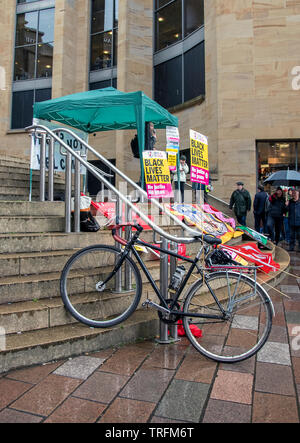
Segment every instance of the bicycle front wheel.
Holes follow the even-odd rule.
[[[120,250],[111,246],[97,245],[82,249],[73,255],[66,264],[62,272],[60,284],[61,296],[66,308],[75,319],[89,326],[99,328],[111,327],[124,321],[132,314],[137,307],[141,296],[142,286],[141,275],[134,261],[128,255],[124,260],[117,272],[113,272],[120,259],[121,255]]]
[[[228,363],[235,363],[251,357],[262,347],[269,337],[272,325],[272,307],[270,299],[261,286],[248,276],[232,271],[219,271],[205,276],[207,285],[203,284],[200,280],[193,285],[186,297],[183,312],[192,314],[183,318],[183,323],[187,337],[195,348],[203,355],[213,360]],[[195,325],[202,330],[202,338],[195,338],[190,329],[190,325]],[[196,314],[220,317],[218,318],[208,318],[192,317]]]

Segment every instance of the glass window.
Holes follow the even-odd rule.
[[[90,69],[91,71],[109,68],[117,64],[117,41],[118,11],[118,0],[92,0],[91,34],[91,52]]]
[[[48,9],[26,13],[17,14],[16,35],[15,64],[14,75],[14,81],[37,78],[52,77],[53,53],[54,27],[54,18],[55,8]]]
[[[98,82],[90,83],[89,88],[91,90],[103,89],[104,88],[110,87],[112,86],[112,82],[110,78],[109,80],[100,81]]]
[[[160,50],[173,44],[182,39],[182,5],[181,0],[176,0],[163,8],[158,11],[155,18],[156,22],[156,51]]]
[[[155,67],[155,100],[164,107],[168,108],[182,103],[182,58],[183,57],[179,56]]]
[[[37,56],[37,64],[36,77],[39,78],[45,78],[52,77],[52,72],[53,50],[53,45],[49,43],[47,44],[40,44],[38,45]]]
[[[205,95],[205,63],[204,46],[204,42],[199,44],[184,54],[184,101],[190,100],[200,95]]]
[[[165,5],[171,1],[169,0],[155,0],[155,5],[156,9],[157,9],[164,6]]]
[[[272,174],[278,171],[287,169],[300,171],[300,167],[298,157],[300,153],[297,147],[300,148],[300,143],[295,142],[279,141],[261,141],[257,143],[258,172],[258,179],[261,183],[268,178]]]
[[[92,36],[91,43],[91,70],[103,69],[111,67],[112,55],[112,31],[107,33],[103,33]]]
[[[197,29],[204,24],[204,0],[184,0],[184,35],[185,37]]]
[[[33,106],[34,102],[38,102],[46,100],[51,99],[51,88],[47,88],[45,89],[31,90],[16,92],[13,93],[12,102],[12,116],[11,129],[21,129],[32,124],[33,114]]]
[[[92,34],[99,32],[106,31],[112,29],[113,25],[113,2],[105,0],[93,0],[92,7]]]
[[[54,40],[54,28],[55,10],[54,8],[50,8],[52,9],[41,10],[39,16],[39,27],[38,42],[44,42],[42,43],[53,42]]]
[[[155,56],[155,99],[163,106],[167,108],[190,100],[194,98],[205,94],[205,54],[203,36],[201,31],[194,35],[193,39],[188,39],[182,44],[176,46],[176,43],[186,38],[192,33],[204,25],[204,0],[155,0],[155,51],[165,50]],[[169,45],[173,45],[172,49],[167,49]]]
[[[32,12],[20,14],[17,15],[16,34],[16,46],[21,46],[29,44],[36,44],[36,37],[38,25],[38,12],[36,11]]]
[[[33,79],[35,75],[35,56],[36,46],[28,46],[24,47],[16,48],[15,53],[15,61],[14,80],[26,80]]]

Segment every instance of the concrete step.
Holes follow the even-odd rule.
[[[30,233],[16,233],[0,234],[0,253],[10,253],[33,252],[73,249],[77,247],[81,248],[95,244],[106,244],[113,245],[114,241],[110,230],[101,230],[95,233],[72,233],[68,234],[61,232]],[[151,243],[153,242],[153,235],[152,231],[144,231],[141,238]],[[170,228],[166,230],[175,234],[178,233],[178,229],[174,228]],[[200,245],[196,244],[191,247],[198,249]]]
[[[47,270],[47,272],[56,272],[61,271],[68,259],[76,250],[68,249],[70,250],[38,252],[32,252],[15,254],[0,254],[0,260],[1,278],[12,276],[24,276],[42,274]]]
[[[48,217],[40,216],[0,216],[0,233],[4,234],[9,233],[30,233],[39,232],[37,233],[46,232],[60,232],[64,231],[65,221],[64,217],[54,216],[46,216]]]
[[[29,184],[28,182],[28,186],[22,187],[10,186],[6,186],[2,184],[4,183],[0,183],[0,195],[15,196],[25,196],[28,201],[29,195]],[[33,189],[32,191],[32,195],[36,197],[40,196],[39,195],[39,189]]]
[[[60,295],[60,287],[59,287],[62,268],[58,272],[45,272],[41,274],[36,274],[2,277],[0,280],[0,305],[8,303],[43,300],[52,297],[56,297]],[[82,272],[78,272],[72,276],[72,293],[82,293],[85,289],[86,285],[90,285],[91,291],[93,286],[93,277],[90,272],[87,276]],[[159,279],[159,261],[154,262],[149,262],[147,266],[155,281]],[[147,282],[146,277],[142,273],[142,281]]]
[[[72,317],[65,308],[60,295],[56,297],[40,300],[13,303],[0,305],[0,321],[1,327],[5,329],[6,334],[11,334],[61,326],[73,323],[77,323],[77,320]],[[84,303],[84,311],[87,316],[91,318],[95,318],[95,301],[98,300],[99,293],[92,292],[88,294],[77,294],[74,303]],[[101,294],[101,298],[106,301],[107,311],[107,315],[111,315],[114,313],[120,313],[122,302],[126,301],[123,294],[113,294],[109,292]],[[148,298],[155,299],[155,294],[150,284],[144,282],[141,300],[138,309],[142,309],[142,303]]]
[[[20,167],[24,166],[28,166],[29,168],[30,163],[31,162],[27,159],[1,154],[0,157],[0,165],[9,166],[7,165],[12,165],[16,167],[20,166]]]
[[[13,176],[13,178],[6,179],[0,177],[0,183],[1,189],[5,187],[11,188],[15,188],[18,192],[19,189],[24,189],[29,190],[30,188],[30,184],[29,180],[23,179],[16,180]],[[62,191],[66,188],[63,182],[59,182],[61,183],[54,183],[54,189],[58,191]],[[39,192],[39,188],[40,184],[39,180],[36,180],[32,182],[32,190],[36,191],[37,189]],[[46,180],[46,189],[48,189],[48,183]]]
[[[16,181],[16,182],[23,181],[27,184],[30,182],[30,176],[29,172],[27,172],[19,173],[17,169],[15,171],[11,172],[1,172],[1,168],[0,170],[0,181],[6,180],[9,179]],[[39,171],[33,171],[32,176],[32,181],[33,185],[40,182],[40,175]],[[54,183],[60,184],[64,184],[64,178],[56,174],[54,176]],[[46,173],[46,183],[48,183],[48,177]]]
[[[3,201],[9,201],[13,202],[24,201],[28,201],[29,199],[29,191],[27,195],[9,194],[1,194],[0,192],[0,202]],[[32,196],[32,201],[39,201],[39,196],[35,195]]]
[[[0,350],[0,374],[13,369],[49,362],[54,360],[76,356],[87,352],[91,352],[108,348],[115,345],[120,345],[133,342],[139,339],[149,339],[155,337],[158,333],[158,325],[159,325],[157,313],[150,310],[145,310],[141,311],[137,311],[125,322],[112,328],[100,329],[95,329],[79,324],[74,324],[47,329],[32,331],[19,334],[14,334],[6,337],[4,350]]]
[[[0,216],[55,216],[62,217],[64,216],[65,206],[64,202],[16,202],[10,202],[2,201],[0,204]]]
[[[0,253],[5,254],[29,252],[28,253],[34,252],[49,251],[72,249],[77,247],[80,248],[95,244],[115,244],[110,231],[100,231],[96,233],[73,233],[67,234],[63,232],[27,233],[18,233],[0,234]]]

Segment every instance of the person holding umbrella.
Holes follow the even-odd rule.
[[[294,251],[296,240],[298,241],[298,251],[300,251],[300,208],[299,189],[294,189],[292,192],[292,200],[289,201],[288,206],[289,214],[290,236],[290,242],[289,251]]]
[[[269,198],[270,204],[268,212],[267,223],[267,230],[269,234],[271,240],[274,241],[275,239],[275,244],[278,245],[283,225],[283,216],[287,211],[287,209],[282,189],[281,187],[278,187],[275,193],[272,194]],[[275,237],[274,234],[274,228],[275,230]]]

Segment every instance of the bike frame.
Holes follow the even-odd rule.
[[[125,250],[121,252],[119,261],[116,264],[113,274],[117,273],[126,257],[131,252],[135,257],[141,268],[156,294],[162,305],[170,314],[184,316],[197,317],[207,319],[211,319],[224,320],[225,312],[215,295],[209,284],[205,278],[205,275],[198,265],[203,249],[203,245],[200,249],[195,259],[194,260],[180,255],[172,251],[152,245],[141,240],[138,237],[141,231],[137,231],[131,239],[125,245],[125,241],[119,242],[125,246]],[[160,291],[145,264],[134,247],[135,244],[145,246],[160,253],[175,257],[191,264],[191,265],[186,275],[176,293],[169,308],[166,300],[162,296]],[[202,279],[202,283],[205,283],[223,315],[210,315],[206,314],[184,313],[182,311],[178,312],[178,310],[174,311],[174,308],[187,283],[195,268],[196,268]],[[112,234],[117,241],[121,239]],[[110,275],[107,280],[111,279]]]

